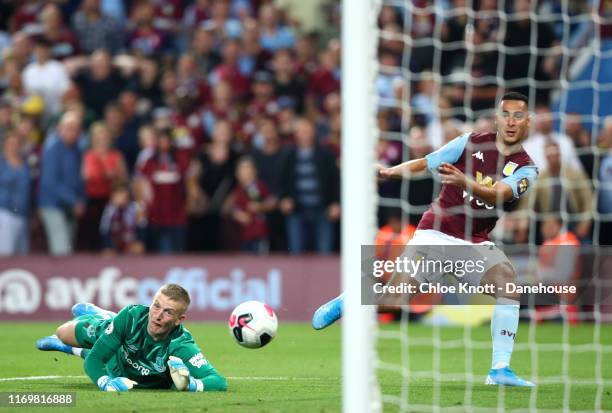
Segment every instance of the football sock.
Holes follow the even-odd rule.
[[[492,368],[497,369],[509,366],[518,325],[519,315],[519,301],[503,297],[497,299],[496,304],[491,322],[492,345],[493,349],[492,354]]]

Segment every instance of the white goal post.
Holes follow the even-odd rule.
[[[341,252],[342,288],[345,294],[345,310],[342,325],[342,355],[343,411],[347,413],[376,412],[381,410],[380,400],[376,376],[374,346],[376,339],[375,306],[361,306],[361,245],[371,244],[374,238],[376,225],[376,184],[374,172],[376,136],[375,125],[376,94],[374,90],[374,81],[377,70],[376,48],[378,40],[376,25],[379,6],[377,1],[353,0],[343,0],[342,5],[342,183],[342,209]]]

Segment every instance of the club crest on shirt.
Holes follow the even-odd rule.
[[[517,184],[517,191],[519,195],[522,194],[527,191],[528,187],[528,179],[526,178],[522,178]]]
[[[508,176],[512,175],[517,168],[518,166],[518,164],[510,161],[504,166],[503,171],[502,170],[504,176]]]
[[[157,360],[151,365],[155,368],[156,371],[160,372],[160,373],[165,371],[166,369],[165,361],[165,357],[161,356],[159,356],[155,359]]]

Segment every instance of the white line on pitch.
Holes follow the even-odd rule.
[[[274,377],[256,376],[231,376],[226,378],[229,380],[259,380],[264,381],[299,380],[321,380],[321,377],[288,377],[278,376]],[[88,377],[83,375],[77,376],[59,376],[36,376],[18,377],[0,378],[0,382],[13,381],[25,381],[32,380],[30,381],[52,379],[81,378],[86,378]]]

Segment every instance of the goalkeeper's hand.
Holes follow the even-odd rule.
[[[139,383],[134,381],[127,378],[123,377],[110,378],[109,376],[103,376],[98,379],[97,383],[99,388],[103,391],[127,391]]]
[[[201,380],[191,377],[188,367],[183,362],[180,358],[174,356],[170,356],[168,362],[171,377],[175,386],[178,391],[191,391],[189,392],[203,391],[204,386]]]

